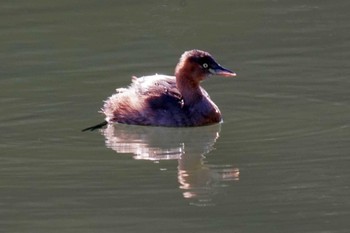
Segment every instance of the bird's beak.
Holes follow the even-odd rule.
[[[225,77],[233,77],[238,75],[236,73],[229,70],[219,65],[218,64],[215,68],[211,68],[209,69],[211,74],[217,75]]]

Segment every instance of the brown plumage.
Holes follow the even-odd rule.
[[[175,76],[159,75],[146,76],[138,78],[132,77],[132,84],[127,88],[120,88],[115,91],[118,91],[106,100],[101,112],[106,115],[106,121],[98,125],[84,129],[83,131],[96,129],[113,122],[138,125],[145,125],[175,127],[196,126],[207,125],[220,122],[222,119],[220,111],[211,99],[206,91],[200,86],[200,82],[205,79],[211,74],[230,77],[237,75],[233,72],[222,67],[215,61],[209,53],[198,50],[185,51],[175,69]]]

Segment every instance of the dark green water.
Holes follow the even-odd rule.
[[[257,233],[285,232],[350,232],[350,122],[350,64],[350,3],[346,1],[242,1],[51,1],[31,0],[27,1],[1,1],[0,6],[0,104],[0,232],[212,232]],[[224,115],[224,124],[207,127],[186,129],[174,129],[117,125],[101,132],[81,133],[81,129],[101,121],[104,117],[97,113],[103,102],[118,87],[129,85],[131,75],[141,76],[157,73],[172,74],[181,52],[194,48],[208,50],[224,66],[239,73],[236,79],[211,78],[203,84]]]

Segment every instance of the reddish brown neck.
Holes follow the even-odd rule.
[[[201,100],[203,95],[200,88],[200,79],[196,79],[195,77],[192,77],[184,72],[177,72],[176,75],[176,81],[177,87],[182,95],[184,102],[185,105],[192,105]]]

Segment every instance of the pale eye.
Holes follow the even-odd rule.
[[[207,67],[208,69],[208,64],[207,63],[203,63],[202,67],[206,69]]]

